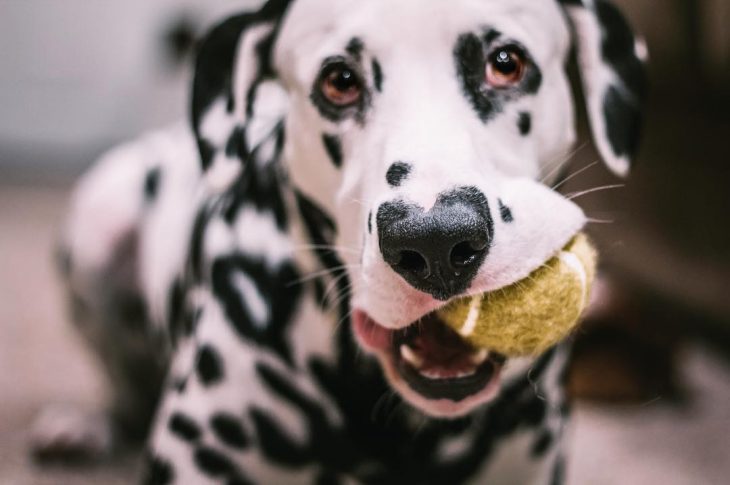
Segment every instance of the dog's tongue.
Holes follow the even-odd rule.
[[[443,377],[449,377],[474,370],[476,366],[474,361],[476,353],[475,349],[471,346],[454,331],[439,321],[438,317],[432,316],[426,318],[409,331],[402,343],[407,345],[421,363],[419,370],[423,372],[430,372]]]
[[[473,374],[481,364],[485,362],[488,356],[487,351],[475,349],[453,330],[444,324],[434,313],[405,329],[396,331],[387,329],[379,325],[362,312],[358,311],[354,315],[354,327],[356,333],[367,347],[380,351],[392,350],[405,363],[430,379],[438,379],[462,377]]]

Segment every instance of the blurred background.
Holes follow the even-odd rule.
[[[601,246],[604,269],[609,281],[606,303],[578,336],[569,389],[577,398],[569,472],[570,484],[722,484],[730,474],[730,200],[730,1],[724,0],[617,0],[638,31],[646,36],[651,54],[651,94],[640,164],[627,182],[617,181],[602,168],[590,142],[580,144],[569,163],[575,174],[560,190],[568,194],[623,182],[623,187],[596,191],[577,199],[592,218],[591,231]],[[94,364],[70,329],[52,265],[53,243],[72,183],[102,151],[118,142],[186,116],[190,53],[194,40],[213,19],[260,1],[230,0],[94,0],[0,0],[0,484],[129,483],[138,462],[134,454],[91,469],[40,468],[27,456],[27,426],[44,403],[61,401],[93,408],[102,404],[104,389]]]

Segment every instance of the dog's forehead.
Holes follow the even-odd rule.
[[[310,61],[320,62],[322,57],[340,52],[351,38],[361,39],[368,50],[391,57],[416,52],[437,52],[451,47],[460,34],[490,28],[526,45],[538,61],[566,50],[569,42],[569,30],[556,0],[339,0],[296,0],[288,13],[277,44],[278,64],[286,70]]]

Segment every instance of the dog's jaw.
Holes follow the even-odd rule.
[[[364,350],[376,357],[388,382],[406,401],[427,415],[439,418],[455,418],[468,414],[477,407],[490,401],[500,392],[501,372],[505,359],[495,354],[487,359],[485,350],[479,364],[475,364],[464,374],[471,374],[466,377],[425,377],[399,354],[399,344],[394,331],[386,329],[375,322],[363,311],[355,310],[353,314],[353,332],[358,343]],[[440,388],[440,396],[430,395],[413,380],[428,386]],[[412,327],[414,335],[423,331],[421,323],[414,323]],[[462,360],[469,361],[469,349],[464,346],[467,353]],[[481,353],[475,349],[474,354]]]

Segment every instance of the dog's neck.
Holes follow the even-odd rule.
[[[531,431],[536,434],[546,429],[555,436],[560,435],[566,406],[560,382],[566,349],[561,347],[542,356],[530,369],[505,382],[494,400],[466,416],[450,420],[430,419],[403,401],[385,379],[377,362],[359,349],[351,331],[348,275],[334,246],[338,230],[334,219],[319,205],[296,188],[280,159],[283,144],[279,144],[274,157],[264,163],[252,156],[233,185],[225,193],[212,197],[200,212],[193,232],[187,289],[209,287],[227,318],[202,320],[195,334],[212,334],[216,330],[205,325],[227,325],[224,334],[243,338],[260,357],[254,370],[267,388],[281,400],[301,408],[314,440],[306,449],[315,449],[323,457],[337,457],[350,463],[367,463],[379,467],[363,473],[363,482],[384,484],[389,470],[400,469],[405,477],[422,477],[425,483],[458,483],[476,474],[489,454],[517,431]],[[265,292],[267,321],[260,323],[242,301],[241,288],[236,279],[242,274]],[[223,231],[226,242],[214,255],[203,239],[215,231]],[[314,400],[305,390],[321,395]],[[451,444],[462,450],[454,456]],[[337,420],[322,418],[335,413]]]

